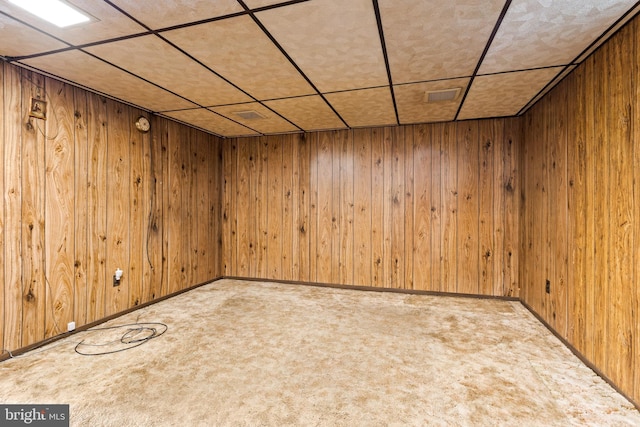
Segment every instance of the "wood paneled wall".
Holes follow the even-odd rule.
[[[638,18],[618,33],[525,115],[525,147],[523,151],[523,183],[522,235],[520,253],[521,298],[628,395],[640,403],[640,94],[640,22]],[[550,280],[550,294],[545,292],[546,280]]]
[[[365,129],[224,140],[223,242],[223,275],[245,277],[502,296],[519,296],[517,248],[518,244],[519,183],[517,177],[518,152],[521,135],[518,119],[500,119],[371,129]]]
[[[0,63],[0,99],[2,147],[0,156],[0,350],[15,350],[67,331],[67,322],[74,321],[78,327],[171,293],[220,276],[220,204],[222,172],[220,139],[164,119],[152,117],[152,133],[141,134],[133,126],[135,119],[144,113],[133,108],[5,63]],[[31,97],[48,101],[47,121],[28,117]],[[125,271],[120,287],[112,287],[112,275],[117,267]]]

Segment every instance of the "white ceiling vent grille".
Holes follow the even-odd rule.
[[[255,111],[251,110],[246,110],[248,111],[243,111],[235,112],[234,114],[242,119],[247,120],[253,120],[262,119],[266,118],[266,117],[259,113]]]
[[[426,92],[424,100],[427,103],[432,103],[449,101],[453,101],[457,99],[461,91],[461,88],[452,88],[454,89],[449,89],[433,91]]]

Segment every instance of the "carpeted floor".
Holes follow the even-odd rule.
[[[79,333],[21,357],[0,363],[0,402],[5,403],[70,403],[71,426],[419,426],[495,426],[640,425],[640,413],[574,356],[519,303],[513,302],[356,291],[280,284],[221,280],[111,321],[109,326],[140,322],[164,322],[169,328],[164,334],[130,350],[99,356],[82,356],[73,351],[77,343],[96,344],[118,340],[123,331],[115,329]],[[101,346],[81,345],[82,352],[112,351],[124,348],[120,342]]]

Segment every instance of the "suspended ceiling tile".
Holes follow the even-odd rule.
[[[381,15],[392,78],[394,84],[471,76],[476,67],[504,5],[504,0],[456,0],[441,2],[418,0],[379,0]]]
[[[21,56],[35,54],[63,48],[67,47],[67,45],[28,27],[4,15],[0,14],[0,56]]]
[[[547,85],[533,98],[529,101],[522,111],[523,113],[531,107],[552,89],[561,81],[571,73],[578,65],[572,65],[565,68],[566,69],[559,74]]]
[[[249,16],[232,18],[166,32],[162,35],[258,99],[272,99],[314,94],[313,90],[305,80],[253,21]]]
[[[456,114],[462,98],[470,79],[466,78],[462,79],[449,80],[402,85],[394,87],[396,101],[400,123],[403,124],[448,121],[454,120]],[[428,92],[447,90],[449,89],[458,89],[458,95],[452,101],[426,102]]]
[[[383,126],[397,124],[390,90],[387,86],[380,88],[376,88],[326,94],[325,96],[340,115],[347,123],[351,127]]]
[[[76,45],[143,32],[147,30],[139,25],[105,2],[92,0],[67,0],[67,2],[78,9],[87,13],[94,18],[91,23],[72,26],[65,28],[60,28],[41,19],[8,2],[0,2],[0,10],[39,28],[52,35],[71,44]]]
[[[521,109],[561,71],[562,67],[482,76],[478,76],[473,82],[458,118],[465,119],[512,116],[517,114]]]
[[[214,1],[206,0],[164,0],[144,1],[118,0],[110,0],[116,5],[143,23],[153,29],[158,29],[191,22],[200,21],[206,19],[223,16],[243,11],[244,10],[236,0],[218,0]]]
[[[204,67],[191,59],[154,35],[150,35],[133,39],[122,40],[117,42],[90,47],[84,49],[141,77],[146,79],[204,106],[228,104],[253,101],[251,98]]]
[[[328,92],[372,87],[389,84],[372,0],[316,0],[256,13],[258,18],[321,92]]]
[[[628,9],[634,5],[636,1],[604,0],[568,0],[560,1],[538,0],[517,0],[512,3],[480,68],[480,73],[484,74],[514,70],[518,70],[569,64]]]
[[[21,61],[25,64],[70,81],[153,111],[172,110],[195,107],[193,104],[155,86],[114,67],[81,51],[74,50],[61,53],[33,58]],[[72,68],[68,64],[73,64]]]
[[[336,129],[346,127],[340,119],[320,96],[309,96],[305,97],[290,98],[265,102],[265,104],[301,128],[305,131],[327,129]]]
[[[282,133],[298,131],[299,129],[272,111],[257,102],[251,103],[216,107],[212,107],[211,110],[240,123],[263,134]],[[256,113],[257,117],[248,119],[241,116],[242,113]]]
[[[257,135],[258,133],[239,124],[225,118],[207,109],[191,109],[189,110],[176,111],[163,113],[164,116],[170,117],[189,124],[225,137],[240,136]]]
[[[581,63],[605,42],[615,33],[619,30],[625,25],[639,13],[640,13],[640,2],[635,7],[627,12],[626,16],[624,16],[614,25],[595,43],[582,53],[582,55],[576,59],[575,63]]]

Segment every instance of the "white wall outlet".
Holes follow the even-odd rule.
[[[71,321],[73,322],[69,322],[67,326],[67,331],[70,332],[76,329],[76,325],[75,322]]]

